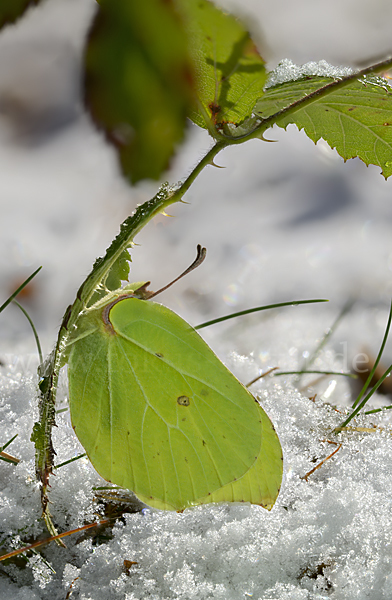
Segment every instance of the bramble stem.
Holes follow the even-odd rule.
[[[119,233],[107,250],[105,256],[96,260],[92,270],[79,289],[74,303],[66,309],[59,332],[55,349],[45,362],[39,369],[40,382],[39,413],[39,421],[35,423],[31,439],[35,443],[36,455],[36,475],[41,484],[41,500],[44,519],[51,534],[55,536],[57,533],[51,518],[48,499],[49,477],[52,472],[55,453],[52,441],[52,429],[55,424],[55,404],[59,373],[63,363],[63,355],[69,333],[75,326],[80,313],[87,305],[97,287],[105,278],[116,261],[126,249],[132,246],[135,236],[158,214],[162,212],[170,205],[180,201],[198,175],[207,165],[212,164],[214,157],[229,143],[218,141],[204,156],[181,185],[174,189],[170,189],[168,185],[163,185],[154,197],[137,208],[132,215],[122,223]]]
[[[48,494],[49,478],[53,468],[54,451],[51,434],[55,421],[55,403],[59,372],[65,361],[64,354],[68,336],[75,326],[81,312],[88,304],[98,286],[104,281],[112,267],[125,251],[130,248],[136,235],[157,215],[176,202],[180,202],[196,178],[207,165],[212,164],[215,157],[222,149],[230,145],[236,145],[255,138],[262,138],[264,132],[278,122],[281,117],[291,115],[305,106],[332,92],[349,84],[354,80],[366,75],[388,70],[392,67],[392,58],[354,74],[331,82],[265,119],[256,120],[256,126],[248,133],[236,137],[227,135],[219,130],[211,131],[211,124],[207,124],[212,135],[217,141],[195,167],[187,178],[176,188],[170,188],[167,184],[162,186],[154,197],[137,208],[134,213],[122,223],[119,233],[107,250],[104,257],[97,259],[90,273],[79,289],[74,303],[67,308],[59,332],[55,349],[45,362],[39,368],[40,383],[39,414],[39,422],[35,423],[31,440],[35,442],[36,454],[36,475],[41,484],[41,496],[44,518],[52,535],[57,534],[50,517]]]

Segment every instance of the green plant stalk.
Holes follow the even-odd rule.
[[[48,493],[49,477],[52,471],[55,452],[53,447],[51,434],[52,428],[55,424],[55,403],[59,372],[62,366],[65,347],[69,333],[75,326],[80,312],[84,309],[95,290],[107,276],[111,268],[124,251],[133,245],[134,238],[151,219],[172,204],[182,201],[184,195],[201,171],[209,164],[213,164],[213,159],[225,147],[242,143],[255,138],[263,138],[264,132],[278,122],[280,118],[294,113],[323,96],[349,84],[354,80],[367,75],[392,68],[392,58],[364,70],[326,85],[265,119],[256,120],[257,125],[247,133],[236,137],[217,132],[214,137],[218,140],[196,166],[191,173],[177,189],[173,190],[162,188],[153,198],[137,208],[133,214],[123,222],[118,235],[107,250],[105,257],[97,259],[92,270],[79,289],[74,303],[67,308],[59,332],[55,348],[49,357],[39,368],[40,381],[39,414],[39,421],[35,423],[31,439],[35,443],[36,453],[36,475],[41,484],[41,498],[44,518],[51,535],[57,534],[51,519],[48,503]]]
[[[53,446],[51,433],[55,422],[55,403],[60,369],[63,365],[63,356],[69,332],[75,327],[80,313],[88,303],[98,285],[103,281],[116,261],[126,249],[132,246],[134,238],[151,219],[172,204],[180,201],[195,179],[207,164],[212,164],[214,158],[228,143],[219,141],[211,148],[181,185],[176,190],[169,190],[164,185],[153,198],[137,208],[134,213],[122,223],[119,233],[107,250],[105,257],[97,259],[92,270],[79,289],[74,303],[67,308],[62,321],[55,348],[49,357],[39,368],[40,381],[39,386],[40,393],[39,400],[39,421],[35,423],[31,439],[35,443],[36,455],[36,475],[41,484],[41,500],[44,518],[49,532],[54,536],[58,535],[50,516],[48,494],[49,478],[52,473],[55,453]]]

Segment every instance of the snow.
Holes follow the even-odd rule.
[[[33,590],[37,598],[64,597],[72,582],[80,598],[114,599],[133,598],[235,599],[240,598],[367,598],[370,590],[375,590],[377,598],[388,598],[390,593],[389,578],[392,557],[390,513],[391,508],[390,487],[392,470],[390,422],[383,416],[357,419],[357,426],[368,427],[369,431],[353,431],[334,438],[330,432],[342,421],[342,414],[322,399],[313,401],[287,384],[270,378],[256,388],[263,405],[274,422],[285,452],[285,474],[283,488],[276,505],[270,513],[259,507],[247,505],[218,505],[190,509],[181,514],[148,509],[124,516],[124,521],[114,526],[112,539],[94,547],[91,537],[79,543],[75,537],[67,539],[67,551],[51,545],[42,552],[55,573],[37,555],[30,559],[27,569],[3,568],[17,583],[11,595],[23,584]],[[39,512],[38,488],[34,480],[33,452],[28,437],[33,409],[31,382],[8,383],[11,390],[4,407],[4,431],[11,431],[16,425],[20,436],[17,449],[22,460],[16,468],[12,467],[12,477],[3,488],[3,497],[8,498],[1,515],[1,528],[7,547],[23,523],[31,533],[45,532],[43,525],[35,520]],[[53,517],[61,530],[71,529],[91,519],[98,508],[92,488],[103,483],[84,459],[65,467],[53,478],[51,495]],[[55,441],[60,460],[79,453],[81,449],[72,432],[65,412],[59,415]],[[342,442],[342,447],[334,457],[306,480],[303,476],[337,447],[327,441]],[[231,362],[245,373],[255,371],[259,361],[232,356]],[[11,593],[9,580],[0,594],[0,598],[9,598]],[[134,561],[127,574],[123,569],[124,560]],[[341,395],[347,392],[347,384],[339,383]],[[260,329],[254,332],[253,344],[259,336]],[[325,390],[332,378],[322,383]]]
[[[347,378],[309,376],[298,384],[292,376],[268,377],[251,386],[276,428],[283,447],[285,472],[281,492],[271,513],[251,505],[216,505],[189,509],[180,514],[148,509],[132,513],[138,505],[132,497],[121,498],[128,510],[111,531],[66,537],[67,550],[50,544],[24,561],[0,566],[0,600],[52,600],[72,598],[87,600],[188,600],[253,598],[257,600],[390,599],[392,566],[391,495],[392,480],[391,419],[388,411],[357,418],[351,431],[333,435],[357,389]],[[202,330],[207,341],[235,374],[245,383],[272,366],[294,371],[309,356],[350,297],[357,299],[313,364],[316,369],[351,370],[361,353],[376,356],[384,333],[391,294],[392,253],[390,243],[392,181],[384,181],[377,167],[366,168],[359,160],[344,162],[321,141],[315,147],[302,133],[291,128],[269,132],[267,138],[279,140],[275,145],[254,141],[222,152],[215,161],[226,169],[205,169],[184,199],[191,204],[170,207],[173,218],[157,217],[139,237],[132,255],[132,281],[151,279],[155,290],[171,280],[193,260],[197,242],[209,250],[204,264],[161,296],[161,301],[195,324],[231,311],[293,299],[330,298],[329,303],[268,311]],[[42,263],[42,269],[24,303],[38,328],[45,353],[51,350],[62,315],[97,255],[102,255],[126,215],[156,192],[159,184],[143,183],[132,189],[121,179],[114,155],[83,113],[76,84],[59,103],[58,81],[77,72],[82,41],[94,8],[94,0],[51,0],[30,13],[23,22],[0,35],[0,95],[19,98],[18,110],[0,112],[0,195],[1,199],[0,244],[1,303],[22,279]],[[37,356],[29,324],[13,305],[0,315],[0,445],[19,433],[6,452],[21,459],[17,466],[0,462],[0,542],[2,553],[48,535],[40,516],[40,499],[34,471],[34,449],[29,437],[37,416],[36,383]],[[96,488],[105,484],[85,458],[58,469],[51,479],[51,511],[59,531],[70,530],[105,515]],[[184,149],[165,178],[172,183],[185,176],[211,144],[205,133],[191,126]],[[54,437],[57,465],[83,452],[65,412],[58,413]],[[59,65],[39,61],[40,84],[30,91],[36,60],[53,50],[54,55],[69,58]],[[27,83],[10,68],[20,48],[30,64]],[[66,374],[61,375],[58,409],[67,408]],[[337,448],[342,447],[306,480],[304,476]],[[376,394],[371,406],[391,404],[388,397]],[[392,353],[388,342],[383,361],[390,366]]]
[[[289,59],[283,59],[270,74],[265,87],[266,89],[286,82],[293,81],[309,76],[315,76],[331,78],[341,78],[352,74],[355,71],[349,67],[338,67],[331,65],[326,61],[322,60],[318,62],[312,61],[302,65],[296,65]]]

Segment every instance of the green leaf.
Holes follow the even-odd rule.
[[[240,21],[221,10],[206,0],[175,0],[184,17],[189,41],[189,49],[194,62],[197,79],[197,90],[200,103],[190,114],[190,118],[198,125],[210,130],[221,129],[228,123],[238,125],[251,116],[256,101],[262,94],[266,77],[265,64],[249,34]]]
[[[300,79],[277,85],[266,89],[264,94],[256,103],[254,110],[261,118],[266,118],[274,114],[280,110],[288,107],[299,100],[321,88],[334,80],[331,78],[319,77]]]
[[[279,126],[285,128],[290,124],[294,124],[305,132],[315,143],[322,138],[346,160],[358,156],[366,165],[373,164],[381,167],[383,175],[387,178],[392,174],[392,88],[385,79],[378,77],[368,77],[350,81],[348,85],[332,90],[324,95],[316,95],[311,102],[294,110],[290,109],[274,122]],[[256,104],[254,112],[262,118],[266,118],[291,105],[296,101],[332,82],[331,78],[315,77],[307,80],[299,80],[281,84],[266,90],[265,94]]]
[[[282,475],[282,453],[278,438],[269,419],[250,393],[223,365],[194,329],[169,309],[154,302],[138,299],[130,294],[125,297],[120,289],[117,297],[93,310],[86,310],[79,320],[77,328],[71,337],[68,367],[70,412],[73,426],[94,467],[106,480],[131,490],[145,503],[160,509],[181,510],[189,506],[208,502],[229,501],[251,502],[271,509],[279,492]]]
[[[161,0],[151,0],[144,2],[117,0],[101,0],[99,9],[90,32],[85,58],[85,85],[86,103],[96,123],[105,130],[108,139],[118,151],[124,174],[134,182],[146,178],[158,179],[163,171],[167,168],[175,147],[182,139],[189,104],[192,96],[193,76],[187,50],[187,41],[180,17],[174,9],[172,3]]]
[[[111,269],[105,282],[106,288],[112,291],[118,289],[121,285],[121,281],[128,281],[128,278],[130,269],[129,265],[130,257],[128,250],[125,250],[116,262]]]
[[[38,4],[40,0],[1,0],[0,5],[0,28],[7,24],[12,23],[19,19],[30,6]]]

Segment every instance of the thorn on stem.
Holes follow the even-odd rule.
[[[270,142],[276,142],[279,140],[274,140],[266,139],[262,134],[259,139],[263,140],[261,141]]]
[[[217,165],[214,161],[213,159],[212,159],[209,164],[212,166],[216,167],[217,168],[222,169],[226,168],[225,166]]]

